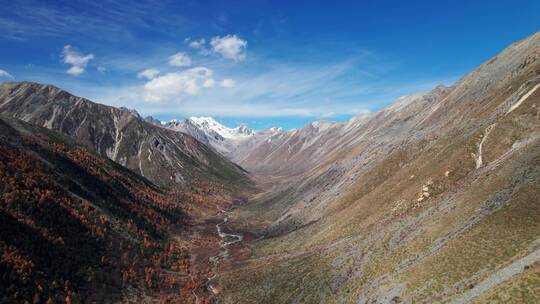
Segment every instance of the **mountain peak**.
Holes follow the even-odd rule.
[[[239,133],[244,134],[250,136],[248,135],[253,135],[255,133],[253,129],[249,128],[246,124],[240,124],[239,127],[237,127]]]
[[[232,139],[239,139],[244,137],[253,135],[254,131],[247,126],[246,124],[242,124],[235,128],[230,128],[220,123],[211,117],[190,117],[189,120],[196,126],[208,135],[212,136],[217,134],[223,138]]]
[[[207,117],[202,116],[200,117],[193,116],[188,119],[191,120],[193,122],[200,124],[206,123],[209,124],[220,124],[212,117],[207,116]]]
[[[131,114],[138,118],[142,118],[138,112],[138,111],[134,109],[130,109],[126,107],[120,107],[118,108],[124,112],[130,113]]]

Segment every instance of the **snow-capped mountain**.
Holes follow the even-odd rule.
[[[192,123],[205,133],[213,135],[216,134],[220,136],[225,139],[230,139],[234,140],[241,139],[254,135],[254,131],[248,127],[244,123],[235,128],[229,128],[216,121],[213,117],[192,117],[188,119]]]
[[[163,125],[164,127],[191,135],[201,142],[211,146],[216,150],[227,157],[231,157],[231,154],[235,152],[236,148],[242,143],[250,139],[255,137],[255,131],[249,128],[247,125],[243,124],[235,128],[230,128],[220,123],[211,117],[190,117],[189,119],[179,120],[173,120]]]

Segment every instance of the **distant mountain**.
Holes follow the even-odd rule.
[[[192,117],[188,119],[196,126],[207,134],[213,135],[217,135],[223,138],[236,140],[248,137],[253,135],[254,131],[243,124],[235,128],[229,128],[221,124],[215,120],[211,117]]]
[[[74,96],[54,86],[27,82],[9,82],[0,85],[0,113],[11,116],[64,133],[83,145],[129,168],[161,186],[182,188],[193,182],[203,182],[214,181],[232,187],[242,186],[249,181],[242,169],[220,155],[210,148],[186,134],[166,129],[156,124],[155,120],[150,122],[144,120],[136,111],[123,108],[117,108],[95,103],[83,98]]]
[[[148,122],[157,126],[162,126],[162,122],[160,120],[156,119],[155,118],[151,116],[148,116],[143,119]]]
[[[230,158],[236,152],[237,146],[243,142],[251,139],[255,136],[255,132],[247,126],[243,124],[235,128],[228,128],[211,117],[190,117],[192,118],[181,120],[173,120],[162,125],[166,128],[188,134],[192,136],[203,143],[211,146],[222,154]]]

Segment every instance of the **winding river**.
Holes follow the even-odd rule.
[[[243,235],[231,234],[223,232],[222,226],[228,222],[228,215],[223,220],[223,221],[215,225],[218,236],[221,238],[221,250],[219,254],[215,256],[210,257],[209,259],[212,266],[212,271],[214,274],[213,276],[208,278],[206,285],[209,290],[214,294],[216,294],[219,292],[212,286],[212,282],[217,276],[217,268],[221,259],[226,259],[229,257],[229,253],[228,246],[243,241]]]

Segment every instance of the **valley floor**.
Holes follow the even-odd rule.
[[[537,200],[539,177],[537,168],[530,172],[530,184],[515,190],[523,197],[503,206],[487,205],[466,206],[441,200],[439,204],[424,209],[409,218],[402,218],[393,224],[356,230],[356,234],[343,233],[342,237],[326,238],[327,229],[317,224],[280,235],[273,236],[265,235],[265,227],[272,221],[264,215],[272,212],[259,200],[261,195],[254,197],[251,202],[233,207],[226,216],[230,219],[222,227],[227,233],[244,236],[244,241],[231,243],[217,265],[211,287],[220,303],[429,303],[437,302],[452,303],[534,303],[540,300],[540,207]],[[459,213],[467,214],[463,219]]]
[[[228,222],[222,227],[227,233],[245,236],[243,241],[228,246],[229,257],[222,259],[217,268],[217,278],[212,284],[220,303],[533,303],[539,303],[540,296],[540,147],[537,133],[533,132],[529,138],[494,155],[489,149],[496,145],[490,139],[480,141],[486,154],[480,166],[467,151],[469,146],[449,141],[433,150],[423,149],[428,158],[411,157],[416,165],[404,165],[388,170],[389,162],[395,162],[395,154],[403,155],[401,150],[387,156],[370,172],[389,172],[384,176],[370,174],[344,189],[344,193],[331,199],[317,220],[309,219],[317,209],[303,205],[311,195],[296,190],[311,182],[309,176],[298,183],[284,182],[251,197],[247,203],[237,204],[227,213]],[[491,132],[494,137],[502,131],[499,123]],[[316,195],[325,195],[315,183]],[[431,153],[438,154],[440,159],[428,159]]]

